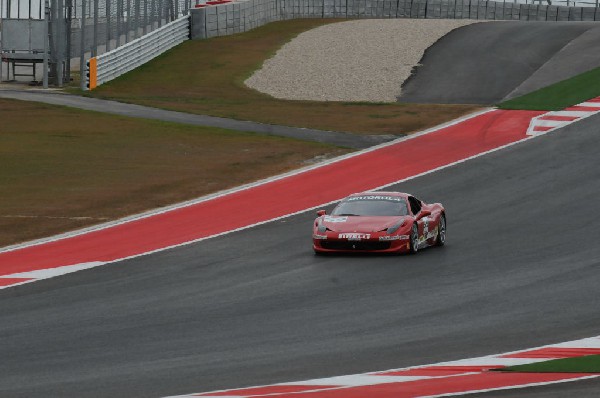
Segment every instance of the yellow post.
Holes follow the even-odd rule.
[[[97,62],[96,57],[92,57],[89,61],[89,90],[92,90],[97,87]]]

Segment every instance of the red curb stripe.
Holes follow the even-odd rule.
[[[541,132],[548,131],[558,126],[534,126],[534,131],[539,131]]]
[[[379,187],[441,167],[526,138],[526,131],[532,117],[539,116],[543,112],[495,110],[472,118],[458,124],[328,165],[238,192],[165,213],[77,236],[67,238],[0,254],[0,275],[9,275],[15,273],[97,261],[109,262],[196,240],[284,216],[339,199],[349,194]]]
[[[565,111],[576,111],[595,112],[600,111],[600,105],[597,107],[580,106],[576,105],[577,106],[570,107],[565,109]]]
[[[0,278],[0,286],[4,287],[13,285],[29,281],[34,280],[34,278]]]
[[[573,121],[579,119],[579,116],[568,116],[550,115],[546,115],[538,118],[538,120],[542,120],[559,121]]]
[[[466,373],[477,372],[484,372],[493,369],[503,368],[505,366],[499,365],[478,365],[476,366],[433,366],[403,370],[386,372],[384,373],[377,373],[377,375],[386,376],[429,376],[433,377],[438,376],[447,376]]]
[[[252,396],[256,397],[271,394],[294,393],[338,387],[338,386],[308,385],[270,385],[272,386],[254,387],[242,389],[237,389],[218,392],[210,393],[203,393],[193,395],[199,397],[208,396],[212,397],[217,396]]]
[[[596,97],[596,98],[585,101],[586,102],[600,102],[600,97]]]
[[[550,348],[545,348],[504,355],[499,358],[569,358],[590,355],[600,355],[600,348],[564,348],[548,347]]]

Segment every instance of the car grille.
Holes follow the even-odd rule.
[[[380,242],[376,241],[328,241],[324,240],[320,242],[322,247],[325,249],[336,250],[349,250],[347,251],[356,250],[385,250],[391,248],[391,242],[387,241]]]

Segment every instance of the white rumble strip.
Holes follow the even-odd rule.
[[[3,279],[23,279],[22,282],[13,284],[6,286],[2,286],[0,283],[0,290],[14,286],[35,282],[43,279],[47,279],[78,271],[92,268],[106,264],[105,262],[96,261],[92,262],[72,265],[54,268],[44,269],[6,275],[0,275],[0,281]]]

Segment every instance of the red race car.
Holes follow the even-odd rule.
[[[428,204],[407,193],[393,192],[364,192],[350,195],[339,203],[329,216],[324,210],[319,210],[313,228],[313,248],[316,254],[339,252],[344,253],[359,252],[400,253],[404,252],[415,253],[420,249],[430,246],[444,246],[446,238],[446,219],[444,207],[439,203]]]

